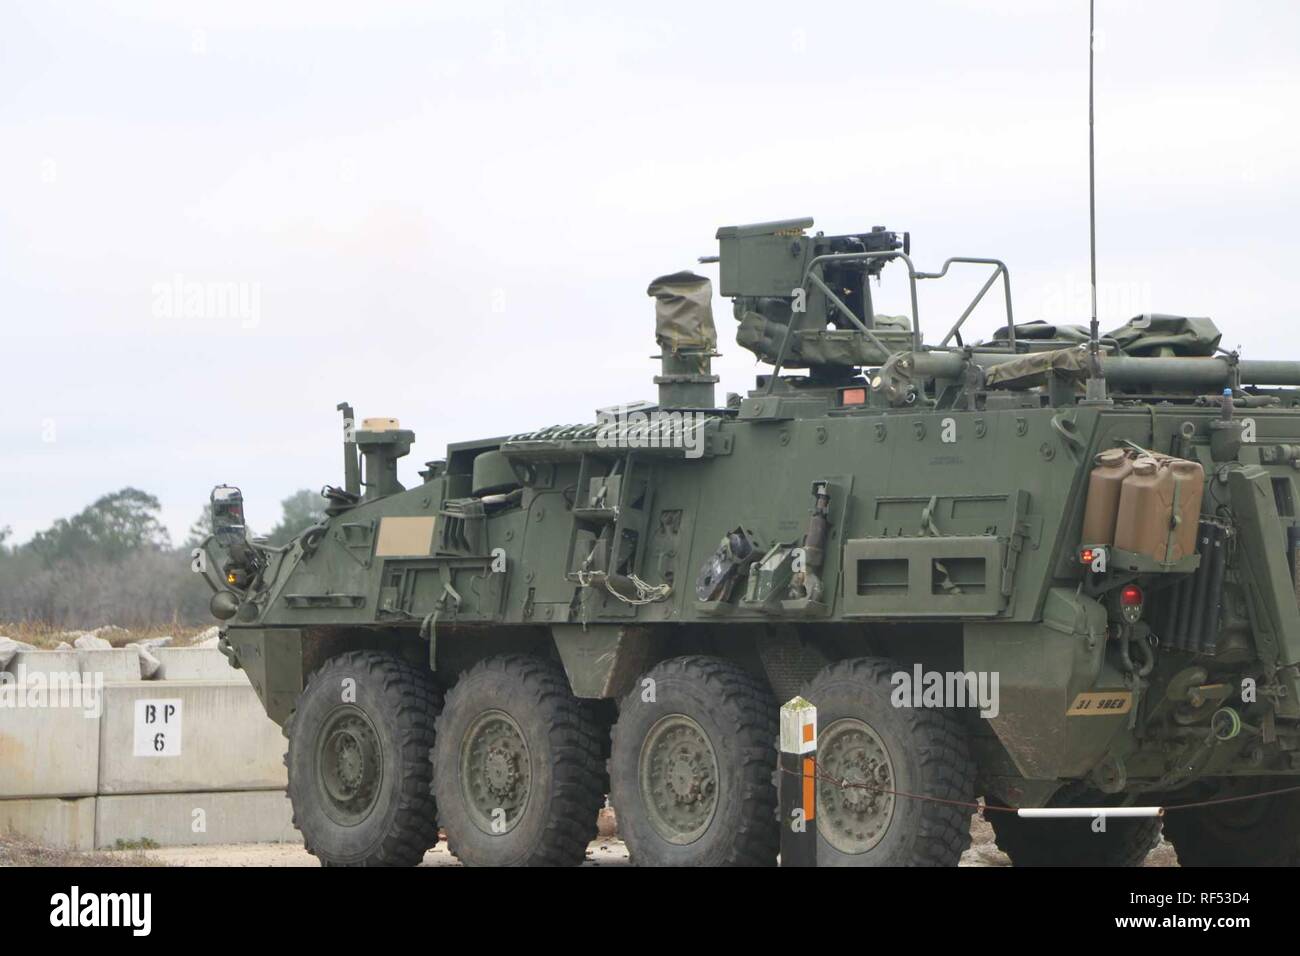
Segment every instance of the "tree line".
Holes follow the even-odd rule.
[[[191,551],[210,533],[211,519],[206,505],[180,545],[174,544],[160,517],[161,505],[155,496],[130,486],[104,495],[72,517],[59,519],[25,543],[10,545],[10,527],[0,527],[0,622],[34,622],[70,629],[110,623],[129,628],[209,623],[210,588],[190,569]],[[317,493],[303,489],[281,501],[281,518],[266,537],[273,546],[285,544],[295,535],[322,518],[325,501]]]

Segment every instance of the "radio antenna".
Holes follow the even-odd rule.
[[[1092,401],[1106,401],[1106,385],[1101,369],[1097,299],[1096,255],[1095,150],[1094,83],[1095,9],[1095,0],[1089,0],[1089,63],[1088,86],[1089,162],[1089,218],[1090,240],[1090,297],[1091,301],[1089,351],[1089,380],[1087,384],[1087,400]]]

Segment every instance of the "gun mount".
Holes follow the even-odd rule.
[[[949,257],[936,272],[918,271],[910,255],[910,236],[875,227],[864,233],[839,236],[807,235],[812,218],[719,228],[720,254],[707,260],[720,263],[720,294],[733,298],[738,343],[774,367],[759,383],[766,394],[794,388],[806,396],[818,387],[856,390],[862,369],[875,369],[867,379],[875,406],[981,408],[990,391],[1033,390],[1054,406],[1086,401],[1088,329],[1083,325],[1015,324],[1007,264],[994,257]],[[1245,360],[1218,347],[1221,335],[1211,319],[1148,313],[1099,338],[1101,376],[1123,396],[1195,401],[1229,388],[1239,402],[1288,397],[1262,390],[1275,386],[1300,387],[1300,362]],[[987,266],[991,270],[985,282],[937,343],[925,343],[920,321],[918,282],[945,278],[954,265]],[[875,313],[871,284],[891,262],[906,268],[910,313],[893,315]],[[967,345],[961,336],[964,325],[1001,279],[1006,322],[988,340]],[[787,368],[808,368],[805,379],[780,377]]]

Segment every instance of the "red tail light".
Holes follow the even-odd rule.
[[[1142,589],[1134,584],[1128,584],[1121,589],[1119,600],[1121,615],[1126,622],[1134,623],[1141,617],[1144,603],[1144,595]]]

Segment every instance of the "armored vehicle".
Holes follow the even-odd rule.
[[[807,219],[721,228],[716,266],[721,295],[733,300],[738,342],[769,366],[748,394],[715,397],[712,281],[687,271],[651,283],[660,366],[656,400],[601,408],[592,421],[452,444],[406,488],[397,473],[415,438],[394,419],[344,417],[342,485],[325,487],[326,518],[279,549],[249,536],[237,487],[213,491],[214,534],[203,546],[223,650],[287,734],[289,794],[306,846],[326,864],[415,864],[440,836],[466,864],[579,864],[607,795],[635,864],[774,864],[778,855],[776,734],[779,704],[800,694],[817,707],[816,823],[820,864],[955,864],[969,841],[970,815],[980,799],[1015,864],[1136,864],[1156,841],[1161,818],[1026,820],[1005,808],[1165,806],[1164,829],[1184,864],[1295,862],[1300,844],[1300,797],[1286,788],[1300,784],[1300,541],[1296,482],[1300,461],[1300,363],[1248,360],[1223,348],[1209,318],[1142,314],[1106,335],[1078,326],[1014,321],[1008,267],[994,258],[951,258],[936,272],[917,271],[907,235],[883,229],[826,237]],[[916,289],[968,268],[988,271],[978,296],[926,340]],[[873,283],[887,266],[908,288],[906,315],[878,314]],[[962,333],[981,301],[998,315],[996,335],[979,342]]]

